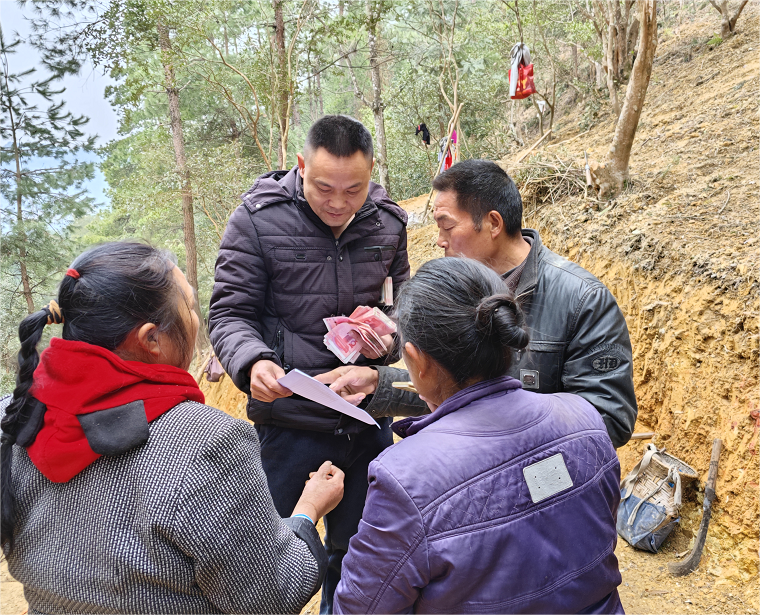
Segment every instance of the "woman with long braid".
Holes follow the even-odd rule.
[[[299,612],[321,584],[327,561],[314,523],[336,505],[342,496],[343,473],[328,461],[316,471],[290,517],[283,520],[275,510],[261,465],[258,439],[252,426],[207,406],[195,380],[188,372],[199,324],[193,308],[195,294],[168,254],[139,243],[108,243],[79,255],[61,282],[57,300],[23,320],[19,328],[20,345],[17,385],[12,396],[0,401],[1,541],[11,574],[23,584],[30,612],[59,613],[168,613]],[[54,338],[40,357],[36,350],[46,325],[63,323],[63,336]]]

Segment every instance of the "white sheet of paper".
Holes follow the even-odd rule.
[[[297,369],[294,369],[278,380],[280,384],[297,394],[347,415],[360,421],[380,428],[379,424],[365,411],[351,404],[329,388],[312,377]]]

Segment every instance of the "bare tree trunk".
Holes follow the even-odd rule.
[[[309,102],[309,114],[310,124],[314,123],[315,119],[314,114],[314,106],[312,86],[311,71],[311,64],[309,67],[309,73],[307,76],[307,94]]]
[[[223,23],[224,45],[225,51],[225,55],[229,55],[229,42],[227,28],[227,16],[226,11],[223,11],[224,19]]]
[[[624,0],[624,13],[623,18],[619,26],[619,38],[622,48],[620,71],[624,71],[628,73],[632,67],[631,54],[633,46],[638,34],[638,21],[635,16],[631,21],[630,17],[631,9],[635,4],[635,0]]]
[[[387,149],[384,120],[384,105],[382,99],[382,87],[377,45],[377,28],[380,18],[381,3],[377,0],[366,0],[366,9],[368,21],[370,69],[373,94],[371,107],[373,112],[377,145],[377,160],[379,176],[379,182],[390,195],[390,180],[388,168]]]
[[[321,86],[321,77],[318,71],[316,78],[316,85],[318,102],[319,116],[321,118],[324,114],[324,107],[322,91]]]
[[[26,263],[27,259],[26,246],[27,237],[23,227],[24,225],[22,206],[22,198],[19,186],[21,179],[20,169],[18,166],[18,158],[17,161],[17,222],[21,230],[19,248],[19,261],[21,277],[23,289],[23,294],[27,304],[28,314],[36,312],[33,299],[29,277]]]
[[[543,114],[536,100],[536,96],[530,96],[531,100],[534,107],[536,111],[539,124],[539,131],[540,135],[544,136],[544,121]]]
[[[636,46],[636,41],[638,40],[639,30],[639,22],[638,18],[634,16],[627,28],[627,43],[626,41],[627,50],[625,68],[629,73],[632,67],[633,59],[633,52],[635,52]]]
[[[616,119],[620,116],[620,109],[614,77],[614,66],[615,62],[614,55],[615,27],[611,20],[608,29],[607,43],[606,50],[606,79],[607,87],[609,92],[611,105]]]
[[[21,230],[19,248],[19,263],[23,290],[23,294],[27,304],[28,313],[31,314],[35,312],[35,308],[31,288],[28,272],[26,264],[27,259],[26,244],[27,239],[26,234],[23,228],[23,224],[22,199],[20,189],[17,189],[17,222]],[[17,182],[20,181],[20,171],[17,174]]]
[[[625,62],[625,55],[627,47],[626,43],[627,23],[628,14],[626,11],[626,21],[624,22],[620,7],[619,0],[614,0],[614,10],[615,34],[616,38],[615,43],[614,64],[615,78],[619,83],[621,76],[621,70]],[[627,7],[627,0],[624,1]]]
[[[595,76],[596,80],[596,85],[598,89],[604,87],[604,77],[605,71],[601,63],[594,61]]]
[[[728,4],[728,0],[720,0],[720,5],[717,4],[715,0],[709,0],[711,5],[722,15],[721,32],[721,38],[725,39],[727,38],[735,33],[735,26],[737,21],[748,1],[749,0],[742,0],[733,16],[731,16]]]
[[[517,142],[521,147],[524,146],[524,140],[521,133],[520,126],[520,122],[519,113],[515,114],[516,105],[518,104],[516,100],[511,100],[510,121],[510,127],[512,131],[514,137]]]
[[[657,0],[640,0],[640,30],[637,56],[628,85],[621,113],[607,158],[604,173],[607,177],[600,177],[602,186],[601,196],[616,195],[623,189],[624,182],[629,178],[629,161],[632,147],[651,75],[657,43]],[[605,191],[605,183],[609,185]]]
[[[578,58],[577,47],[575,44],[571,44],[571,49],[573,69],[573,78],[577,80],[578,78]]]
[[[15,174],[16,178],[16,189],[17,221],[20,231],[19,256],[19,263],[24,297],[27,304],[28,314],[36,312],[27,268],[26,235],[24,228],[21,185],[22,179],[19,150],[16,131],[16,124],[14,116],[12,102],[9,94],[7,107],[9,114],[11,129],[16,170]],[[6,74],[6,92],[10,92],[7,76]]]
[[[186,274],[188,282],[197,292],[198,288],[197,263],[197,250],[194,217],[193,197],[190,173],[187,167],[182,121],[180,113],[180,104],[173,63],[172,48],[168,28],[160,20],[157,25],[162,64],[164,69],[165,79],[165,87],[168,98],[172,136],[177,171],[182,183],[181,196],[182,202],[184,243],[186,255]],[[198,349],[202,351],[207,345],[207,328],[201,325],[198,340]],[[195,309],[201,323],[203,323],[200,307],[196,301]]]
[[[284,169],[287,162],[287,148],[286,125],[288,121],[288,86],[287,61],[285,43],[285,30],[282,7],[283,0],[273,0],[273,4],[275,20],[275,45],[277,56],[277,65],[276,69],[277,75],[277,90],[274,95],[276,117],[279,129],[278,140],[278,169]]]

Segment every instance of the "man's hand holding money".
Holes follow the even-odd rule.
[[[392,334],[397,330],[395,325],[378,307],[358,306],[350,316],[325,317],[324,321],[328,331],[324,338],[325,346],[330,350],[344,363],[354,363],[360,354],[371,359],[376,359],[386,355],[392,349],[394,341]]]

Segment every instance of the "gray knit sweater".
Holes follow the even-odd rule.
[[[261,464],[258,438],[253,427],[218,410],[193,402],[183,402],[151,423],[148,443],[121,455],[100,458],[66,484],[51,483],[32,464],[24,448],[14,447],[12,474],[18,500],[15,549],[8,559],[10,574],[23,584],[30,612],[51,613],[276,613],[299,612],[319,587],[324,568],[324,552],[316,530],[306,519],[280,519],[273,505]],[[11,399],[0,400],[0,415]]]

